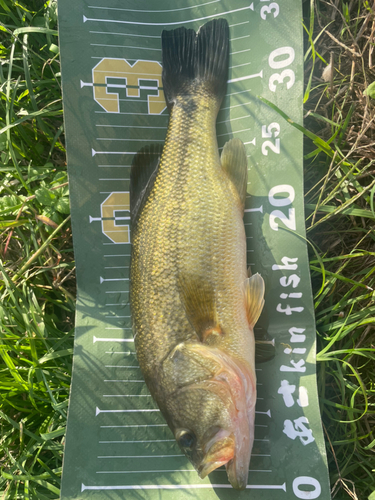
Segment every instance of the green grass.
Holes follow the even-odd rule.
[[[0,307],[0,403],[1,441],[0,454],[1,465],[0,490],[5,498],[58,498],[59,494],[63,448],[71,373],[75,284],[71,234],[69,223],[69,204],[63,135],[60,69],[58,55],[56,3],[1,1],[0,6],[0,47],[2,63],[0,67],[0,140],[1,150],[0,175],[0,250],[1,254]]]
[[[1,257],[0,296],[0,380],[1,466],[0,489],[4,498],[41,499],[58,498],[59,493],[72,358],[75,281],[68,198],[63,128],[56,12],[56,2],[0,0],[0,48],[2,63],[0,67],[0,177],[0,249]],[[334,498],[365,500],[375,489],[375,223],[375,172],[374,101],[363,92],[375,79],[372,59],[374,16],[367,1],[303,1],[305,30],[305,124],[292,124],[305,133],[306,228],[310,246],[310,266],[315,299],[318,342],[318,387]],[[332,79],[322,80],[322,72],[331,60],[333,64]]]

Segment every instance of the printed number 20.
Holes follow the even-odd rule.
[[[270,205],[277,207],[282,207],[290,205],[294,201],[295,197],[295,191],[293,187],[289,185],[280,185],[272,187],[269,193],[268,197]],[[275,219],[280,219],[281,222],[288,228],[292,230],[296,230],[295,209],[290,207],[288,210],[288,217],[280,210],[274,210],[270,213],[269,222],[271,229],[277,231],[279,226]],[[275,194],[287,193],[287,197],[279,198],[275,198]]]

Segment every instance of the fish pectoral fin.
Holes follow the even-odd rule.
[[[227,142],[224,146],[221,156],[221,164],[235,187],[240,199],[242,205],[244,206],[245,202],[247,186],[247,179],[248,175],[247,166],[247,159],[245,147],[241,140],[234,138]]]
[[[130,179],[130,211],[132,227],[134,228],[136,224],[143,207],[154,184],[162,152],[162,146],[154,144],[143,148],[135,155],[131,166]]]
[[[217,311],[215,301],[214,289],[210,283],[199,277],[191,275],[180,275],[179,282],[180,297],[188,319],[196,332],[201,342],[206,342],[208,338],[213,335],[220,337],[223,333],[218,322]]]
[[[258,320],[263,308],[264,304],[264,292],[265,290],[264,281],[260,274],[256,273],[246,280],[246,291],[247,311],[247,315],[249,324],[253,330],[255,325]]]

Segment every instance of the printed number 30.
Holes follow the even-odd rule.
[[[269,66],[273,69],[281,69],[286,67],[290,65],[294,60],[295,56],[295,52],[292,47],[286,46],[287,47],[282,47],[275,50],[269,55]],[[269,89],[273,92],[275,92],[277,88],[276,83],[283,83],[287,78],[286,86],[288,90],[292,87],[295,81],[295,74],[293,70],[289,69],[285,69],[280,73],[274,73],[270,76],[269,81]]]

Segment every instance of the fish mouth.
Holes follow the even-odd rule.
[[[204,457],[198,469],[198,473],[201,479],[203,479],[214,470],[221,466],[226,464],[234,458],[235,450],[235,446],[234,435],[222,428],[220,431],[216,433],[214,437],[207,442],[204,448],[206,452]]]

